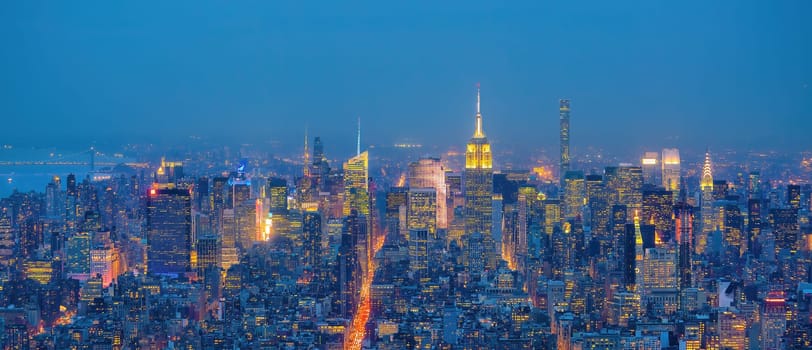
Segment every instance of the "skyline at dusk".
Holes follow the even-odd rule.
[[[497,1],[300,3],[275,1],[57,2],[35,0],[0,3],[0,271],[0,350],[708,350],[812,350],[812,76],[812,0],[722,0],[709,2]]]

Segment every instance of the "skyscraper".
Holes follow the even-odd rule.
[[[10,216],[5,208],[2,208],[0,214],[0,265],[6,266],[10,265],[14,256],[14,251],[15,247],[14,242],[15,238]]]
[[[585,182],[587,201],[589,208],[591,219],[590,225],[593,233],[599,237],[604,238],[608,232],[608,227],[610,219],[610,206],[604,181],[602,175],[593,175],[585,176]],[[607,242],[611,242],[611,239],[606,239]]]
[[[801,186],[796,184],[787,184],[787,195],[786,200],[789,207],[796,210],[800,208],[801,200]]]
[[[408,201],[407,222],[409,230],[416,230],[420,229],[425,230],[433,237],[435,235],[437,226],[436,215],[437,200],[436,191],[432,188],[410,188],[408,194]]]
[[[660,155],[656,152],[645,152],[641,160],[641,165],[643,169],[644,177],[644,182],[647,184],[657,185],[662,183],[661,176],[661,170],[659,166],[660,161],[659,160]]]
[[[679,150],[675,148],[663,149],[661,161],[662,167],[662,184],[665,189],[671,191],[675,194],[677,194],[679,190],[680,180],[680,163],[681,165]]]
[[[336,301],[337,305],[337,310],[340,317],[347,318],[351,317],[352,313],[359,300],[360,294],[359,294],[364,272],[362,258],[359,253],[359,246],[365,245],[366,239],[366,219],[358,214],[357,210],[352,210],[350,214],[344,218],[343,223],[340,245],[337,258],[338,263],[336,267],[338,268],[335,279],[338,284],[337,289],[340,293]]]
[[[672,192],[661,188],[648,188],[643,191],[642,198],[642,213],[641,217],[644,222],[655,226],[656,237],[659,242],[668,242],[673,236],[673,222],[672,217],[673,215]]]
[[[634,285],[636,289],[638,284],[642,283],[641,273],[644,254],[644,249],[642,233],[640,227],[640,220],[636,211],[633,221],[634,225],[635,260],[634,271],[635,271],[634,278]]]
[[[751,171],[748,176],[748,199],[760,199],[761,194],[760,187],[760,171]]]
[[[800,227],[798,217],[798,211],[790,208],[778,209],[779,208],[769,210],[769,222],[773,232],[775,243],[775,250],[777,252],[783,249],[794,252],[797,248],[798,244],[798,240],[800,233]]]
[[[675,240],[678,244],[678,250],[679,285],[682,290],[692,287],[692,257],[693,251],[692,247],[693,237],[693,208],[681,199],[674,208],[674,219],[676,239]]]
[[[191,196],[188,189],[158,186],[149,189],[147,201],[147,223],[148,245],[147,272],[153,274],[182,274],[190,271],[191,265],[190,257],[191,249]]]
[[[442,163],[439,158],[422,158],[415,162],[409,163],[408,182],[410,188],[431,188],[435,190],[436,194],[436,224],[437,228],[444,229],[448,227],[447,198],[447,189],[445,175],[445,170]]]
[[[563,189],[564,194],[562,200],[563,207],[561,212],[562,218],[567,219],[575,218],[581,215],[582,208],[585,202],[586,195],[586,191],[583,171],[568,171],[564,174]]]
[[[754,251],[756,247],[756,243],[761,233],[762,222],[761,217],[762,219],[761,201],[758,199],[752,198],[748,200],[748,210],[747,239],[747,249],[750,251]],[[758,251],[753,253],[757,257],[759,256]]]
[[[722,229],[724,243],[731,251],[735,250],[739,255],[734,255],[736,258],[743,253],[746,247],[746,242],[742,234],[743,230],[744,220],[739,206],[734,202],[727,202],[724,206],[722,212],[724,216],[723,219],[723,225],[720,225]]]
[[[405,229],[407,221],[407,211],[408,189],[404,187],[392,187],[386,194],[385,228],[387,236],[387,240],[391,243],[395,243],[399,240],[408,238]]]
[[[783,349],[785,344],[783,344],[784,337],[787,325],[787,314],[786,299],[782,291],[770,291],[764,301],[761,313],[760,323],[761,329],[760,340],[760,349]]]
[[[642,305],[646,305],[654,315],[670,314],[677,310],[678,302],[678,277],[679,273],[678,266],[678,257],[673,245],[669,245],[658,248],[646,248],[641,265],[636,268],[640,270],[640,279],[636,281],[638,292],[641,296]]]
[[[528,201],[525,194],[520,193],[516,203],[512,203],[505,206],[505,214],[503,219],[502,240],[502,258],[508,262],[508,267],[513,270],[523,271],[528,250],[527,243],[527,228],[528,224],[527,215],[527,205]]]
[[[560,130],[560,177],[562,184],[566,172],[569,171],[570,165],[570,100],[566,99],[560,99],[559,104]]]
[[[369,156],[367,151],[365,151],[348,160],[344,164],[344,196],[343,215],[346,216],[354,209],[358,211],[361,216],[369,217],[370,209],[369,205],[370,201],[369,196]]]
[[[640,210],[642,203],[642,197],[643,177],[642,168],[637,166],[632,166],[629,164],[622,164],[619,166],[614,166],[606,167],[604,173],[604,177],[606,184],[606,188],[609,194],[609,199],[612,204],[621,204],[626,205],[630,215],[634,210]]]
[[[275,215],[283,215],[287,213],[287,181],[283,178],[278,178],[274,177],[267,180],[267,188],[266,195],[269,199],[269,211]]]
[[[90,251],[92,246],[91,243],[91,234],[85,231],[81,231],[73,234],[67,239],[66,246],[67,259],[65,269],[68,277],[82,281],[86,281],[89,276],[90,270]],[[151,250],[151,246],[147,248]]]
[[[428,267],[428,247],[430,239],[430,233],[425,229],[410,229],[408,235],[409,263],[409,269],[415,278],[422,280],[427,277]]]
[[[622,262],[614,266],[615,267],[622,271],[626,268],[624,262],[627,257],[626,247],[628,244],[626,237],[627,213],[627,206],[618,204],[611,207],[609,215],[609,221],[607,231],[610,236],[610,241],[613,242],[613,253],[612,260]]]
[[[477,88],[477,104],[475,122],[475,131],[473,136],[469,141],[466,148],[466,161],[463,179],[465,230],[466,235],[477,232],[482,234],[484,239],[491,239],[492,225],[492,214],[493,176],[491,148],[483,130],[479,90]]]
[[[696,240],[696,251],[699,255],[704,252],[707,246],[708,235],[715,229],[713,223],[713,206],[712,208],[714,184],[713,180],[710,155],[709,151],[706,151],[705,159],[702,172],[702,176],[700,185],[701,195],[700,207],[701,221],[701,231]]]
[[[303,246],[304,262],[311,267],[315,267],[319,265],[321,261],[322,241],[322,220],[321,215],[317,212],[305,212],[302,217],[303,222],[302,226],[303,240]]]
[[[220,261],[221,257],[220,246],[220,241],[217,236],[211,234],[207,234],[200,237],[198,237],[196,245],[197,257],[197,265],[198,273],[202,276],[207,268],[215,268],[219,270],[221,264]]]

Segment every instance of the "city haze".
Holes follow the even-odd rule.
[[[469,137],[473,127],[474,85],[481,82],[484,124],[495,147],[557,148],[557,99],[572,99],[573,148],[595,146],[612,150],[651,147],[736,147],[796,151],[812,146],[805,132],[812,129],[812,43],[811,4],[805,1],[758,2],[754,1],[693,2],[676,4],[587,1],[568,4],[528,1],[500,4],[493,2],[455,2],[407,5],[374,2],[299,4],[256,2],[241,7],[215,2],[97,2],[94,6],[28,1],[0,4],[0,77],[0,113],[5,121],[0,136],[7,143],[37,146],[86,146],[94,142],[149,142],[184,143],[189,135],[226,143],[278,141],[299,148],[306,127],[337,149],[353,150],[357,116],[362,118],[365,144],[389,144],[402,140],[446,147]]]

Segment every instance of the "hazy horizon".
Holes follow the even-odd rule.
[[[575,4],[553,4],[528,1],[497,4],[488,2],[409,5],[370,2],[347,6],[339,4],[286,4],[259,2],[239,8],[206,1],[168,3],[102,2],[89,6],[33,1],[0,4],[1,73],[5,78],[0,88],[0,114],[7,120],[0,134],[4,144],[85,146],[97,142],[181,144],[192,134],[219,143],[260,143],[275,139],[288,146],[301,144],[306,124],[310,135],[321,135],[331,147],[353,149],[357,117],[361,116],[365,144],[390,144],[404,139],[427,145],[463,145],[472,133],[476,82],[481,82],[485,132],[496,146],[555,149],[558,144],[558,98],[572,99],[571,141],[575,149],[594,146],[617,152],[662,147],[799,151],[812,148],[812,140],[806,135],[812,128],[812,24],[805,20],[812,4],[798,0],[773,3],[742,1],[622,4],[591,1]]]

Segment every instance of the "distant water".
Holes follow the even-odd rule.
[[[0,198],[8,197],[15,190],[22,192],[35,191],[40,192],[44,192],[47,184],[51,181],[54,176],[59,176],[62,181],[62,188],[65,188],[66,179],[68,174],[72,173],[76,175],[78,183],[86,176],[87,176],[90,170],[89,166],[48,165],[0,166]]]
[[[61,187],[65,190],[67,174],[76,174],[77,182],[81,182],[91,171],[90,165],[0,165],[0,198],[4,198],[12,194],[15,189],[21,192],[27,192],[31,191],[44,192],[47,185],[54,176],[59,176],[62,181]],[[14,149],[0,149],[0,162],[41,161],[53,161],[88,162],[90,157],[87,151],[72,152],[68,151],[62,152],[55,149],[26,149],[22,150]],[[125,162],[130,160],[106,156],[96,156],[95,161],[99,163],[104,162]]]

